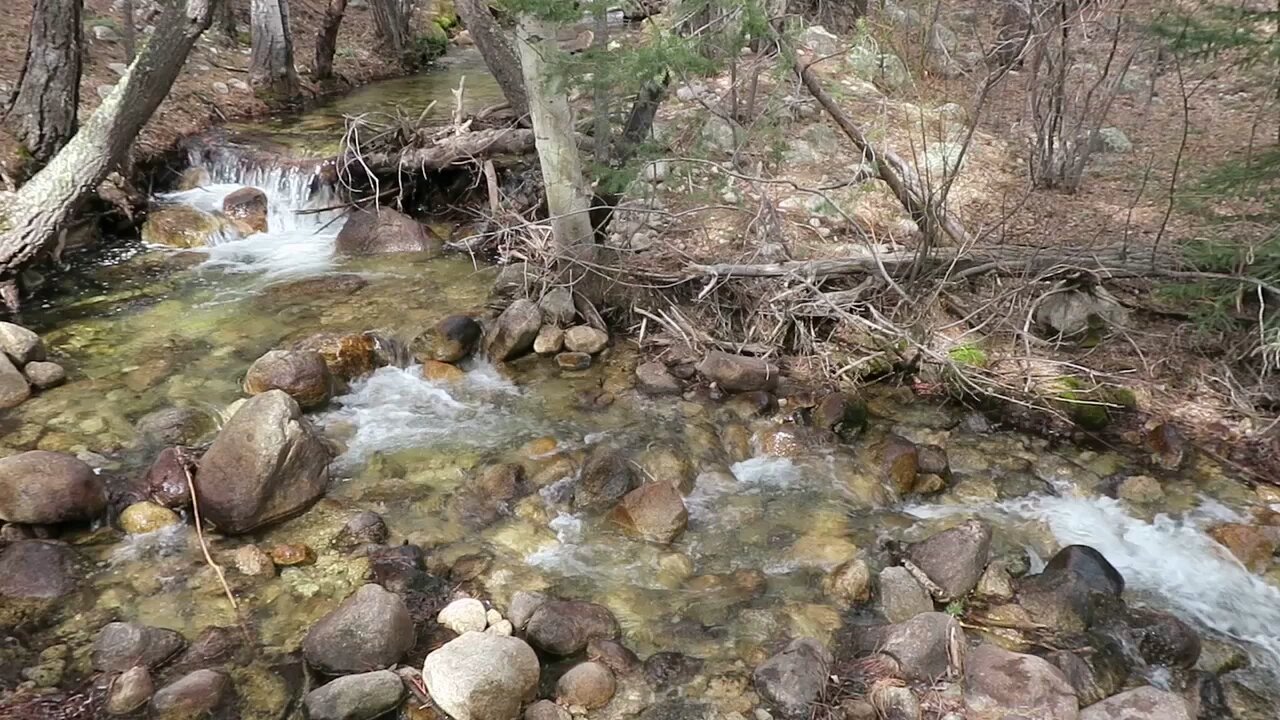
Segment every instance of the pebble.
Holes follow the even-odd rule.
[[[316,559],[316,553],[310,546],[303,544],[277,544],[271,548],[269,555],[275,565],[284,567],[315,564]]]

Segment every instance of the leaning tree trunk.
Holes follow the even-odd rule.
[[[127,62],[132,62],[136,52],[136,21],[133,0],[122,0],[121,7],[122,38]]]
[[[272,103],[287,104],[295,101],[300,92],[299,81],[294,67],[291,37],[289,29],[289,11],[288,0],[252,0],[251,11],[252,49],[250,63],[250,81],[258,96]]]
[[[348,0],[329,0],[322,23],[316,35],[313,74],[314,79],[318,81],[331,79],[333,75],[333,63],[338,35]]]
[[[215,0],[186,0],[166,7],[157,22],[155,31],[128,70],[79,131],[45,167],[0,206],[0,282],[11,282],[18,271],[56,241],[85,198],[125,159],[137,135],[169,91],[197,38],[210,25]]]
[[[382,52],[397,59],[402,58],[408,46],[410,31],[409,24],[411,9],[411,0],[370,0],[369,8],[374,21],[376,35],[380,42]]]
[[[82,0],[33,0],[31,22],[26,53],[16,92],[4,118],[12,133],[34,162],[25,171],[33,172],[44,166],[76,133],[83,44],[81,24]]]
[[[487,67],[496,80],[505,98],[518,118],[528,114],[528,101],[520,63],[515,52],[498,26],[489,8],[488,0],[456,0],[455,9],[481,53]]]

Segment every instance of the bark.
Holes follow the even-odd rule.
[[[122,36],[125,53],[128,62],[132,62],[136,52],[136,32],[134,7],[133,0],[122,0],[121,6],[122,24]]]
[[[365,156],[359,162],[353,158],[342,163],[353,168],[363,165],[376,172],[393,172],[402,171],[410,173],[443,169],[453,165],[470,164],[481,158],[497,160],[505,156],[522,158],[535,149],[534,132],[526,129],[500,128],[470,132],[450,137],[429,147],[409,149],[399,153],[377,153]]]
[[[486,65],[499,84],[505,98],[516,116],[522,118],[528,114],[528,101],[519,59],[491,13],[487,0],[456,0],[455,9],[483,57]]]
[[[99,184],[125,159],[136,136],[168,93],[197,38],[209,27],[217,0],[187,0],[166,6],[156,24],[156,30],[122,78],[78,132],[49,163],[0,207],[0,281],[11,278],[25,265],[55,243],[85,199],[94,193]]]
[[[234,44],[238,41],[236,25],[236,18],[234,8],[234,4],[237,0],[223,0],[216,11],[219,31],[230,44]]]
[[[410,0],[369,0],[369,8],[374,21],[376,35],[380,42],[383,52],[398,59],[402,56],[408,46],[410,31],[409,23],[411,8]]]
[[[333,63],[339,30],[346,8],[347,0],[329,0],[322,23],[316,35],[313,77],[317,80],[327,80],[333,77]]]
[[[593,134],[595,145],[595,162],[603,168],[609,164],[611,144],[609,140],[610,132],[609,92],[605,82],[598,77],[593,79],[593,103],[594,123]],[[606,52],[609,40],[608,13],[607,8],[601,3],[593,10],[594,30],[591,48],[597,55],[597,62],[604,61],[598,55]]]
[[[33,0],[31,24],[24,62],[12,102],[6,110],[5,121],[13,135],[32,158],[34,165],[27,169],[34,171],[45,165],[76,133],[83,40],[81,25],[82,0]]]
[[[517,41],[528,100],[530,116],[545,189],[554,242],[562,250],[593,243],[593,228],[589,213],[592,203],[582,170],[582,158],[576,142],[572,112],[566,92],[550,68],[548,61],[557,51],[555,26],[528,14],[522,14],[517,21]]]
[[[271,102],[286,104],[293,102],[300,93],[300,86],[294,65],[291,37],[289,27],[289,9],[288,0],[251,0],[252,50],[250,64],[250,81],[258,96]]]

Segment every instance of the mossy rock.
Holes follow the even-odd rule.
[[[404,52],[402,63],[406,68],[419,68],[427,65],[444,54],[447,48],[449,40],[448,34],[438,22],[433,21],[425,24],[422,33],[414,37]]]
[[[453,0],[437,0],[433,9],[434,13],[433,21],[440,27],[447,31],[458,27],[460,23]]]
[[[166,205],[152,210],[141,228],[141,238],[145,243],[185,249],[206,247],[215,244],[228,232],[235,234],[228,221],[212,214],[203,212],[192,207],[180,205]]]

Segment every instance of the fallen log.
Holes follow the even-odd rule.
[[[534,135],[532,130],[519,128],[495,128],[451,135],[440,139],[429,146],[406,148],[398,152],[377,152],[358,156],[353,154],[343,159],[343,166],[363,165],[373,172],[423,172],[474,163],[480,168],[487,159],[499,164],[505,159],[521,158],[534,151]]]

